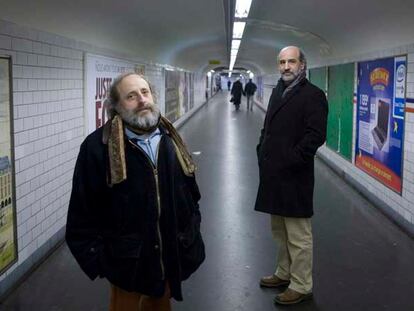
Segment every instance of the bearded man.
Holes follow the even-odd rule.
[[[162,117],[149,83],[143,76],[133,73],[127,73],[116,78],[111,87],[108,102],[109,121],[87,137],[81,146],[75,169],[66,227],[66,241],[72,253],[82,269],[93,281],[97,276],[106,278],[111,285],[110,311],[158,311],[171,310],[170,299],[182,300],[181,282],[189,277],[200,265],[205,257],[204,246],[200,232],[199,192],[194,175],[195,165],[181,138],[169,121]]]
[[[270,98],[265,120],[257,148],[259,167],[260,182],[256,201],[255,210],[271,214],[271,227],[273,236],[279,246],[276,270],[272,275],[264,277],[260,280],[260,285],[266,287],[274,287],[289,286],[286,290],[276,296],[274,302],[280,304],[295,304],[312,297],[312,262],[313,244],[311,220],[313,214],[314,158],[317,149],[325,142],[328,107],[324,92],[309,82],[306,78],[306,59],[304,54],[298,47],[288,46],[280,51],[278,58],[281,77]]]

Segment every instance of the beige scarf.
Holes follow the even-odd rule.
[[[123,121],[119,115],[116,115],[104,125],[103,134],[103,143],[108,145],[109,156],[110,176],[108,176],[108,184],[111,186],[119,183],[127,179],[127,174],[125,157],[124,130]],[[196,169],[196,166],[182,139],[172,124],[166,118],[161,117],[160,123],[172,139],[177,157],[186,176],[193,176]]]

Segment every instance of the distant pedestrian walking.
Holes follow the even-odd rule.
[[[249,82],[245,85],[244,92],[244,93],[247,98],[247,110],[249,110],[249,103],[250,105],[250,110],[252,110],[253,104],[253,98],[255,91],[256,93],[257,88],[256,84],[252,82],[252,79],[249,79]]]
[[[227,82],[228,92],[229,90],[230,92],[231,82],[229,79]]]
[[[231,91],[233,101],[234,106],[235,104],[236,110],[239,110],[239,108],[241,101],[241,97],[243,93],[243,86],[239,79],[238,80],[234,82]]]

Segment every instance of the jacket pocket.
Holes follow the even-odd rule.
[[[205,248],[204,244],[199,228],[200,227],[198,215],[193,215],[189,224],[184,232],[178,233],[177,237],[178,243],[178,247],[181,270],[181,279],[184,280],[188,278],[191,274],[195,272],[204,260],[205,258]]]
[[[142,245],[142,240],[135,237],[125,236],[124,237],[114,238],[109,244],[109,249],[112,257],[117,258],[133,258],[137,259],[141,257],[140,256]]]
[[[112,283],[123,289],[130,291],[133,291],[137,286],[136,282],[143,270],[142,267],[141,253],[142,247],[142,240],[131,236],[122,236],[124,237],[113,238],[108,244],[109,257],[107,278]]]
[[[177,213],[179,225],[179,228],[184,228],[187,224],[183,222],[189,221],[187,220],[190,219],[192,214],[193,214],[195,209],[195,205],[194,200],[188,186],[184,184],[179,187],[179,199],[177,202]]]

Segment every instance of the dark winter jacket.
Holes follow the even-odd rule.
[[[174,150],[174,145],[164,129],[159,145],[157,167],[155,168],[148,156],[137,146],[125,138],[125,155],[128,179],[111,187],[107,185],[108,167],[108,148],[102,142],[102,127],[86,138],[81,146],[74,173],[73,186],[69,207],[66,231],[66,241],[71,251],[85,273],[93,280],[98,276],[107,278],[111,283],[127,291],[133,291],[152,296],[159,297],[164,294],[165,280],[168,280],[173,298],[182,301],[181,281],[187,278],[197,269],[204,259],[204,246],[199,229],[201,219],[198,203],[200,196],[195,178],[184,175]]]
[[[254,92],[255,94],[257,88],[256,84],[250,81],[245,85],[244,92],[246,96],[250,96],[254,95]]]
[[[324,92],[306,80],[295,87],[282,99],[284,85],[281,80],[272,93],[257,150],[259,165],[260,182],[255,206],[255,210],[275,215],[290,217],[311,217],[313,213],[314,165],[314,157],[317,150],[325,141],[328,106]]]

